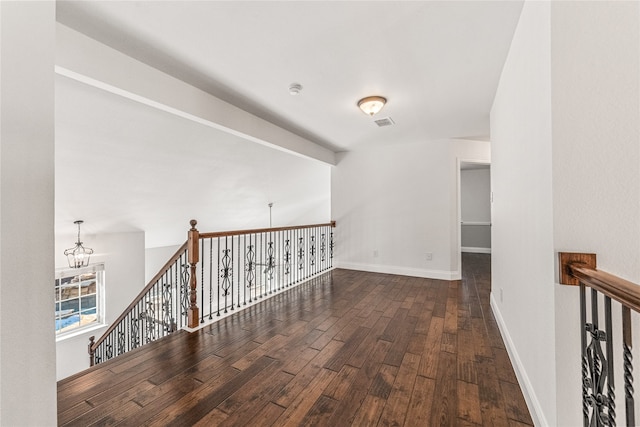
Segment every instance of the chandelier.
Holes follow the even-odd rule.
[[[93,255],[93,249],[89,248],[85,248],[80,240],[80,227],[84,220],[78,220],[73,223],[78,225],[78,234],[77,241],[75,247],[64,250],[64,255],[67,256],[68,262],[70,268],[79,268],[88,266],[91,253]]]

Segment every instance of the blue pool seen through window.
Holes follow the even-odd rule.
[[[56,275],[55,286],[55,328],[57,337],[71,332],[76,331],[82,328],[103,323],[103,297],[104,267],[102,263],[79,269],[69,269],[59,270]]]

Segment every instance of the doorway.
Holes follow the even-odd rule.
[[[462,253],[469,254],[491,254],[491,198],[490,163],[483,161],[461,161],[459,163],[458,219],[459,223],[458,244],[459,266],[462,267]]]

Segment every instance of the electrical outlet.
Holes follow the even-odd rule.
[[[379,253],[378,254],[378,250],[374,250],[373,253],[373,257],[378,257]]]
[[[428,261],[432,261],[433,257],[433,254],[431,253],[426,253],[426,260]]]

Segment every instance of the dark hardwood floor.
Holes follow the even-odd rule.
[[[533,425],[489,305],[490,279],[489,255],[464,254],[462,283],[342,270],[336,270],[192,334],[177,333],[58,383],[58,425],[192,426],[289,426],[312,425],[337,426],[518,426]]]

